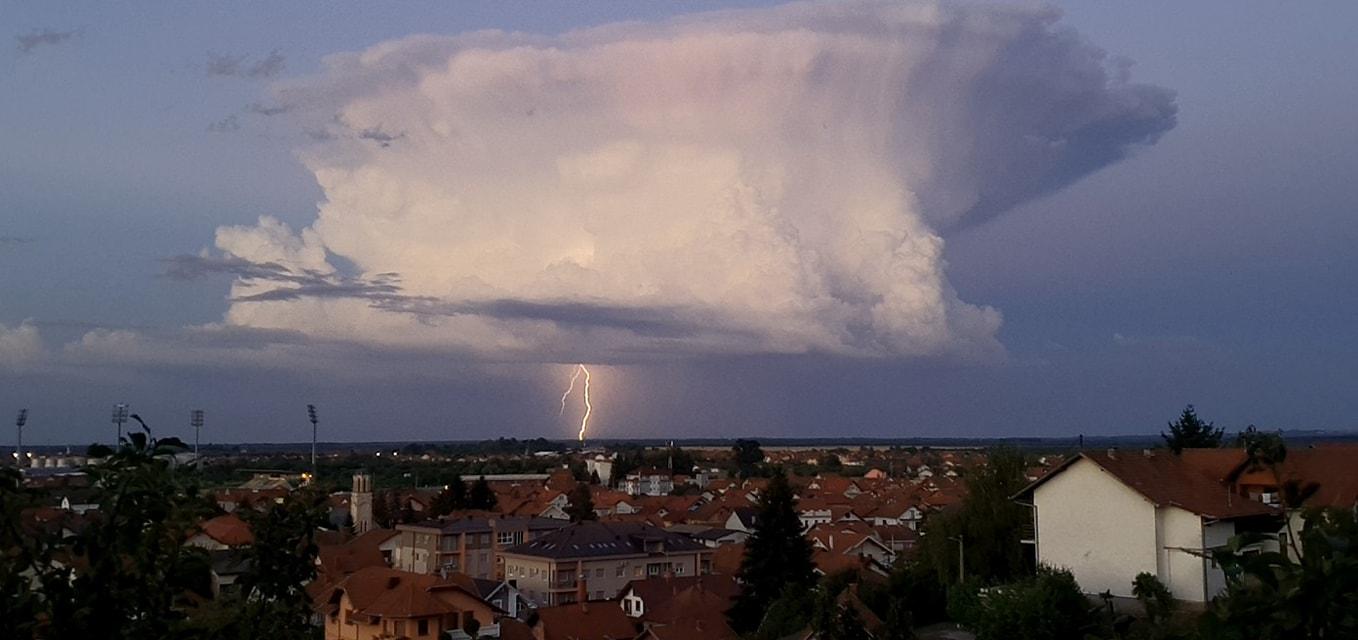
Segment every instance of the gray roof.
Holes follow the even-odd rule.
[[[660,542],[664,553],[710,551],[707,547],[684,535],[667,531],[647,524],[610,522],[581,522],[505,550],[506,553],[558,559],[642,555],[648,555],[646,542]]]
[[[419,523],[415,526],[439,529],[443,534],[480,533],[489,533],[493,531],[538,531],[560,529],[569,525],[569,522],[560,519],[522,516],[497,517],[493,526],[490,517],[465,517],[442,520],[431,520]]]

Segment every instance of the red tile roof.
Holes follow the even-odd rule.
[[[633,622],[616,602],[600,601],[591,603],[578,603],[537,609],[538,623],[543,632],[543,640],[630,640],[636,636],[638,631]]]
[[[205,534],[217,542],[230,547],[245,546],[253,544],[254,540],[253,534],[248,524],[232,513],[212,518],[201,523],[199,528],[201,533]]]

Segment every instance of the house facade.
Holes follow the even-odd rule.
[[[631,523],[582,522],[503,551],[505,579],[515,583],[528,600],[538,606],[554,606],[580,601],[582,593],[585,600],[601,600],[615,598],[631,580],[664,575],[692,576],[710,573],[712,549],[683,535],[666,531],[650,525]]]
[[[1225,589],[1224,572],[1209,559],[1210,552],[1244,531],[1276,531],[1279,513],[1273,507],[1236,494],[1219,480],[1227,475],[1238,452],[1227,450],[1185,450],[1181,456],[1163,452],[1109,452],[1082,452],[1029,486],[1018,498],[1033,508],[1034,532],[1025,542],[1033,545],[1038,563],[1069,569],[1086,593],[1110,592],[1113,596],[1132,597],[1132,581],[1142,571],[1157,576],[1179,600],[1203,604]]]
[[[522,517],[465,517],[415,524],[397,525],[398,534],[393,562],[395,568],[421,574],[462,573],[480,579],[499,579],[504,577],[500,551],[530,541],[568,525],[568,521],[552,518]]]

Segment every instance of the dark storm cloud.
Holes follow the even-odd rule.
[[[381,126],[377,126],[364,129],[358,133],[358,138],[370,140],[377,142],[383,147],[388,147],[395,141],[405,137],[405,132],[401,132],[396,134],[392,134],[384,131]]]
[[[236,115],[228,115],[222,119],[211,123],[207,127],[207,131],[218,133],[228,133],[238,131],[241,127],[239,119]]]
[[[234,55],[209,52],[205,69],[207,76],[224,77],[235,77],[251,79],[265,79],[275,77],[285,68],[286,59],[278,50],[274,50],[264,58],[252,63],[248,55]]]
[[[267,106],[257,102],[247,105],[244,109],[246,112],[258,115],[269,116],[281,115],[290,111],[292,107],[288,105]]]
[[[38,47],[58,45],[69,40],[77,34],[76,30],[67,31],[58,31],[48,28],[46,29],[36,30],[30,33],[15,36],[18,51],[22,54],[28,54]]]
[[[398,273],[384,273],[365,278],[305,270],[295,271],[275,262],[257,263],[234,256],[204,256],[180,255],[165,259],[165,275],[173,279],[189,281],[215,275],[228,275],[249,283],[277,283],[277,287],[262,292],[231,298],[232,303],[288,301],[306,299],[353,299],[364,300],[383,310],[422,316],[474,316],[505,320],[548,321],[563,327],[622,329],[649,336],[678,338],[717,331],[712,323],[687,317],[681,308],[631,307],[567,300],[550,302],[504,299],[454,302],[404,294]]]

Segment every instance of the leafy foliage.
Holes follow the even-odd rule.
[[[5,520],[0,526],[0,588],[0,638],[97,638],[124,639],[161,638],[312,638],[310,601],[302,588],[314,569],[315,547],[310,540],[316,525],[325,520],[318,497],[306,503],[278,505],[253,521],[256,540],[247,577],[250,597],[229,602],[211,602],[211,567],[206,550],[183,544],[203,518],[212,514],[213,504],[198,492],[193,476],[174,467],[171,456],[186,449],[176,438],[153,439],[148,431],[126,435],[116,452],[110,449],[102,464],[90,468],[98,511],[73,533],[63,534],[62,527],[25,527],[40,496],[23,488],[18,475],[10,470],[0,474],[0,505]]]
[[[1300,534],[1300,559],[1285,551],[1258,550],[1260,544],[1273,547],[1274,537],[1259,534],[1237,536],[1213,556],[1226,573],[1227,592],[1217,599],[1203,621],[1203,637],[1214,640],[1312,640],[1358,637],[1358,524],[1351,509],[1311,510]]]
[[[1031,562],[1021,543],[1021,527],[1031,522],[1031,514],[1028,508],[1010,499],[1026,485],[1027,458],[1016,449],[999,448],[992,451],[987,464],[966,476],[967,496],[957,509],[935,515],[926,526],[926,535],[921,539],[919,561],[934,571],[939,582],[949,584],[958,581],[958,554],[964,555],[966,577],[980,579],[985,582],[1001,582],[1032,572]]]
[[[733,460],[738,477],[743,479],[759,475],[760,465],[764,462],[765,455],[757,440],[748,439],[737,439],[733,447]]]
[[[794,505],[794,493],[784,474],[779,469],[760,498],[757,520],[754,529],[746,544],[746,551],[738,576],[745,587],[728,614],[732,628],[739,632],[748,632],[758,628],[769,606],[789,588],[807,588],[815,583],[811,544],[803,535],[801,523]]]
[[[454,511],[466,508],[468,500],[468,490],[465,482],[459,478],[452,481],[436,496],[430,507],[430,516],[436,518],[450,513]]]
[[[1168,434],[1162,432],[1161,435],[1170,449],[1176,454],[1180,453],[1184,448],[1215,448],[1221,445],[1224,429],[1215,427],[1213,422],[1203,422],[1197,415],[1194,407],[1190,403],[1183,411],[1177,421],[1168,424],[1170,430]]]
[[[1099,620],[1070,572],[1041,566],[1035,575],[1016,583],[990,589],[976,595],[975,605],[969,611],[970,620],[964,620],[975,632],[978,640],[1082,640],[1091,632],[1097,629]]]
[[[497,504],[497,500],[496,496],[485,477],[481,476],[472,484],[469,494],[467,507],[470,509],[485,510],[493,510]]]
[[[589,484],[581,481],[573,488],[568,497],[569,502],[566,511],[572,522],[576,522],[597,519]]]

